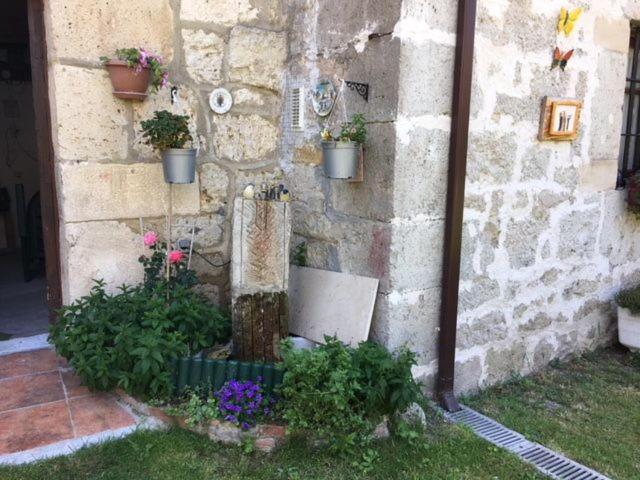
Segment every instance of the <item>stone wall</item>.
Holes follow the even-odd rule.
[[[168,211],[170,192],[163,180],[160,157],[140,141],[140,121],[151,117],[154,110],[164,109],[193,116],[192,129],[199,148],[196,184],[173,186],[174,238],[187,236],[196,221],[196,248],[220,268],[214,268],[195,256],[192,263],[207,286],[206,291],[215,301],[227,302],[230,246],[230,206],[238,188],[278,165],[284,73],[288,53],[287,32],[288,14],[282,1],[218,1],[214,7],[208,0],[138,0],[131,2],[68,1],[54,0],[47,3],[51,96],[60,211],[64,301],[69,301],[87,292],[94,278],[103,278],[112,286],[139,280],[142,272],[136,260],[143,250],[140,235],[140,221],[164,234],[164,217]],[[143,46],[162,55],[169,64],[171,82],[178,87],[180,102],[171,106],[169,92],[164,89],[141,104],[114,98],[108,75],[98,60],[101,55],[113,55],[117,47]],[[236,104],[228,115],[216,116],[208,106],[208,94],[219,85],[231,90]]]
[[[169,199],[158,156],[139,143],[140,122],[161,107],[193,115],[193,130],[199,140],[198,177],[194,186],[174,186],[173,205],[181,235],[196,218],[201,229],[196,238],[197,246],[217,265],[230,260],[231,202],[248,182],[259,184],[282,174],[293,195],[293,244],[307,241],[309,266],[380,278],[380,285],[371,336],[391,348],[406,344],[418,353],[420,364],[415,373],[429,384],[436,370],[443,232],[457,2],[438,0],[297,1],[219,0],[214,8],[209,0],[137,0],[129,3],[50,0],[48,4],[51,85],[54,135],[61,214],[64,294],[67,301],[86,292],[93,278],[101,277],[113,284],[139,280],[139,219],[161,230]],[[556,358],[604,343],[613,336],[611,298],[620,285],[632,282],[640,265],[639,224],[625,212],[623,193],[614,191],[630,18],[640,18],[640,3],[615,0],[605,7],[595,0],[582,2],[588,8],[574,35],[578,48],[565,73],[549,70],[560,0],[479,0],[460,300],[457,390],[468,391],[539,367]],[[325,122],[313,114],[308,96],[317,80],[329,77],[342,93],[328,125],[335,128],[354,113],[363,112],[370,124],[363,183],[352,183],[324,178],[318,136]],[[108,78],[97,59],[118,47],[143,45],[162,53],[169,62],[172,80],[179,88],[180,104],[172,107],[166,90],[138,105],[113,98]],[[537,135],[541,99],[546,95],[584,98],[582,135],[573,143],[539,143]],[[197,259],[195,263],[212,297],[225,304],[228,300],[228,267],[214,268]],[[303,131],[292,131],[288,93],[294,87],[305,87],[306,122]],[[231,112],[218,117],[207,106],[208,94],[216,85],[230,88],[235,101]],[[369,102],[342,85],[342,79],[370,84]]]
[[[478,13],[471,129],[467,180],[459,309],[458,354],[458,390],[473,389],[541,368],[553,359],[594,348],[611,340],[616,331],[612,297],[619,288],[640,279],[640,222],[626,211],[623,191],[615,191],[629,38],[629,22],[640,14],[637,2],[592,0],[574,3],[586,10],[569,40],[577,49],[565,72],[550,69],[551,53],[555,45],[557,19],[562,2],[527,0],[500,2],[480,0]],[[583,99],[582,131],[575,143],[537,141],[541,100],[545,95]]]

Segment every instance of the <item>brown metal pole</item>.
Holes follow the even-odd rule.
[[[443,407],[449,411],[458,411],[460,407],[454,394],[454,377],[459,283],[466,169],[470,112],[474,44],[477,0],[458,0],[458,11],[457,38],[455,61],[449,160],[445,232],[440,329],[438,374],[436,388],[437,399]]]

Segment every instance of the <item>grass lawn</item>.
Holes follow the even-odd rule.
[[[241,447],[225,447],[210,441],[205,437],[178,429],[167,432],[138,432],[125,439],[81,450],[73,456],[54,459],[31,465],[16,467],[0,467],[0,479],[5,480],[84,480],[88,479],[113,480],[173,480],[280,479],[285,480],[308,479],[429,479],[500,479],[511,480],[544,478],[516,458],[475,437],[472,433],[454,426],[436,423],[420,448],[399,440],[382,442],[373,449],[379,455],[366,470],[355,470],[350,461],[341,459],[326,452],[311,449],[302,441],[293,442],[271,456],[257,453],[243,454]]]
[[[536,376],[515,380],[504,385],[492,388],[475,397],[462,400],[465,404],[480,411],[525,435],[528,439],[536,441],[615,479],[621,480],[640,479],[640,355],[633,355],[623,349],[607,349],[592,353],[566,363],[555,364]]]

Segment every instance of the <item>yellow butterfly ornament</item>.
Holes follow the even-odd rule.
[[[565,36],[569,36],[573,31],[575,27],[575,23],[579,20],[583,12],[583,8],[577,8],[570,11],[563,7],[560,14],[558,25],[558,32],[560,33],[564,32]]]

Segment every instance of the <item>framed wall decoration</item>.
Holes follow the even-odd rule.
[[[580,125],[580,118],[582,107],[582,100],[545,97],[542,106],[539,136],[539,140],[544,141],[569,141],[574,140],[578,137]]]

